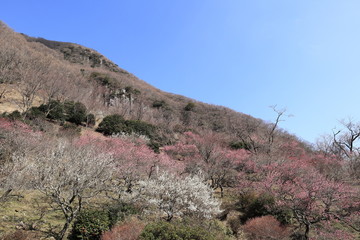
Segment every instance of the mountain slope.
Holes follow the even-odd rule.
[[[118,66],[102,55],[94,50],[72,43],[52,41],[41,38],[36,38],[14,32],[3,23],[0,23],[0,74],[3,92],[0,105],[12,103],[16,108],[25,113],[31,106],[46,103],[53,99],[61,101],[70,100],[82,102],[99,120],[107,115],[116,113],[121,115],[126,119],[141,120],[160,127],[171,139],[178,132],[182,132],[191,129],[195,131],[213,131],[227,134],[232,138],[250,138],[256,135],[266,135],[272,128],[274,124],[267,124],[260,120],[224,107],[207,104],[182,96],[164,92],[150,85]],[[278,131],[282,137],[289,138],[295,137]],[[12,99],[16,91],[19,95]]]

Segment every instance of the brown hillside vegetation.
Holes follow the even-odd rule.
[[[190,129],[197,131],[213,131],[226,133],[233,137],[237,138],[239,134],[248,136],[253,135],[257,132],[271,131],[272,126],[250,116],[236,112],[224,107],[206,104],[181,96],[164,92],[150,85],[124,70],[96,51],[76,44],[63,42],[52,41],[41,38],[35,38],[16,33],[3,23],[0,23],[0,62],[4,63],[0,66],[0,76],[4,76],[0,81],[2,89],[0,94],[1,112],[9,112],[17,109],[24,113],[34,105],[45,104],[54,99],[61,101],[69,100],[82,102],[98,120],[109,114],[119,114],[126,119],[139,120],[147,122],[160,127],[170,136],[177,132],[183,132]],[[284,137],[291,137],[285,133]]]

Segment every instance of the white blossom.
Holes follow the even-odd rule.
[[[167,214],[167,220],[170,221],[174,216],[191,215],[196,215],[199,217],[209,218],[220,212],[219,206],[220,204],[218,200],[212,196],[212,189],[204,183],[203,179],[197,175],[182,177],[170,173],[164,172],[155,178],[140,182],[140,186],[142,187],[142,194],[149,203],[155,205],[160,210]]]

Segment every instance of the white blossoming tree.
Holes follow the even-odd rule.
[[[106,183],[112,178],[113,159],[111,155],[96,151],[96,145],[85,145],[68,142],[63,139],[54,144],[50,144],[42,151],[33,156],[27,155],[18,155],[13,157],[18,161],[26,161],[28,165],[23,172],[23,176],[30,180],[28,182],[29,187],[38,190],[50,198],[55,208],[60,208],[65,219],[65,222],[60,232],[54,235],[57,240],[64,239],[71,224],[78,215],[86,199],[93,198],[102,191],[106,190]]]
[[[212,196],[212,190],[209,186],[205,184],[202,178],[196,175],[183,177],[163,171],[163,173],[152,179],[145,180],[140,182],[142,194],[149,204],[154,205],[162,212],[166,214],[166,220],[169,221],[175,216],[191,215],[195,215],[199,217],[209,218],[221,212],[219,206],[220,205],[219,201]]]

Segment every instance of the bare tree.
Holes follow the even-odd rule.
[[[0,188],[4,191],[1,197],[0,196],[0,201],[6,200],[7,198],[14,189],[21,189],[24,185],[26,180],[22,176],[21,171],[26,167],[27,163],[26,161],[17,161],[14,157],[15,155],[20,156],[24,156],[33,152],[36,151],[39,141],[39,135],[27,128],[25,124],[17,122],[9,122],[5,120],[0,119],[1,123],[0,130]]]
[[[348,160],[349,168],[349,172],[351,176],[357,178],[355,179],[360,179],[360,148],[359,144],[360,136],[360,123],[355,123],[350,119],[346,120],[340,121],[344,128],[343,130],[333,131],[333,153],[338,155]]]
[[[55,100],[64,101],[66,97],[65,97],[68,92],[68,88],[72,86],[71,85],[69,77],[69,72],[68,72],[66,67],[59,62],[55,61],[54,60],[50,67],[52,68],[46,74],[46,81],[43,81],[42,86],[41,85],[42,92],[41,96],[42,96],[43,103],[48,104],[51,100]]]
[[[0,34],[0,84],[3,84],[1,89],[0,92],[0,99],[4,98],[9,91],[7,84],[9,84],[13,83],[17,81],[19,76],[18,75],[16,70],[20,64],[20,60],[16,49],[5,37],[5,36]]]
[[[343,125],[344,129],[336,131],[333,131],[333,143],[335,148],[334,150],[343,156],[350,159],[351,158],[355,155],[358,156],[359,154],[359,148],[357,145],[357,140],[360,139],[360,125],[359,123],[355,123],[350,119],[348,120],[343,120],[339,122]]]
[[[18,104],[19,106],[25,114],[31,107],[38,92],[44,83],[47,79],[47,75],[49,71],[50,63],[47,59],[39,55],[34,54],[29,56],[22,56],[22,61],[18,68],[19,73],[21,81],[21,84],[18,85],[18,91],[21,96],[21,100]]]
[[[267,139],[267,152],[270,153],[272,145],[273,145],[275,137],[276,137],[276,131],[280,122],[284,120],[281,118],[285,116],[289,117],[292,115],[285,115],[286,111],[286,109],[277,109],[277,106],[275,105],[269,107],[277,114],[275,119],[274,123],[270,124],[267,133],[266,137]]]
[[[112,158],[110,155],[97,152],[94,150],[94,146],[88,145],[86,146],[73,144],[63,139],[58,142],[55,146],[43,146],[43,151],[33,156],[24,156],[20,155],[16,157],[18,161],[28,161],[28,166],[24,169],[23,173],[29,180],[29,187],[33,187],[52,199],[54,209],[60,208],[66,221],[60,231],[54,235],[56,239],[65,239],[66,235],[71,223],[78,215],[81,210],[85,200],[95,196],[104,190],[106,182],[111,178],[112,174],[111,168],[112,164]]]
[[[340,121],[342,128],[340,129],[333,129],[332,134],[324,135],[317,143],[317,149],[326,155],[340,158],[346,160],[348,172],[350,175],[352,177],[359,180],[360,178],[360,123],[355,122],[349,118],[349,119]]]
[[[270,107],[276,114],[274,122],[268,124],[264,124],[261,120],[257,119],[248,118],[243,121],[240,128],[233,125],[232,130],[239,139],[245,144],[246,144],[249,151],[256,154],[259,153],[263,153],[270,154],[274,146],[275,140],[279,134],[279,126],[280,122],[284,121],[283,117],[291,117],[292,115],[286,114],[287,109],[278,109],[276,105]]]

